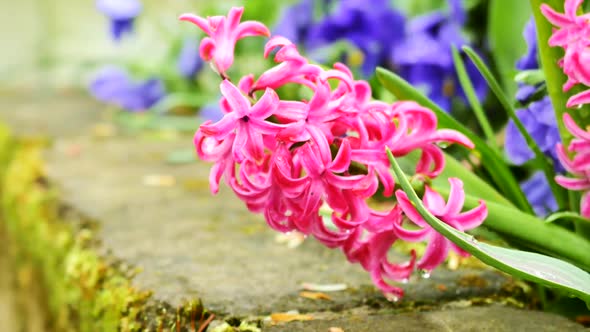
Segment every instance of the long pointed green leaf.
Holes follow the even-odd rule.
[[[459,53],[454,45],[452,45],[452,51],[455,68],[462,88],[474,113],[487,140],[488,144],[490,144],[493,149],[498,149],[495,135],[476,94],[472,83],[468,75],[467,71]]]
[[[590,304],[590,274],[571,264],[561,260],[539,254],[494,246],[476,241],[472,236],[454,229],[430,213],[415,192],[391,153],[388,149],[388,156],[395,174],[401,186],[413,204],[424,219],[431,227],[451,241],[483,262],[493,267],[517,277],[539,283],[545,286],[557,288],[574,295]]]
[[[502,191],[506,197],[521,209],[530,213],[534,213],[527,199],[513,175],[499,153],[488,146],[484,140],[468,129],[445,112],[437,105],[399,76],[383,68],[377,68],[377,76],[382,85],[392,93],[399,99],[406,100],[412,100],[434,111],[438,118],[440,127],[457,130],[467,136],[475,145],[474,153],[480,156],[482,164],[488,171],[494,182]]]
[[[463,46],[463,49],[476,66],[487,82],[489,86],[496,96],[512,121],[513,121],[520,133],[525,139],[526,143],[533,152],[535,156],[535,163],[539,169],[543,171],[558,204],[560,208],[565,208],[567,203],[567,194],[565,190],[554,181],[555,174],[553,166],[549,159],[543,154],[538,145],[524,126],[516,114],[516,110],[505,95],[500,85],[494,77],[483,61],[474,50],[467,46]]]

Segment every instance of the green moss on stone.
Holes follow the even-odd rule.
[[[15,260],[33,266],[46,296],[45,301],[53,330],[89,332],[102,331],[168,331],[167,326],[174,326],[174,331],[187,331],[191,326],[195,326],[205,313],[199,301],[192,301],[177,309],[151,303],[150,292],[133,288],[131,281],[133,273],[122,271],[114,260],[100,256],[93,223],[74,213],[67,213],[68,209],[60,203],[58,191],[47,182],[44,171],[42,158],[43,142],[29,141],[18,141],[12,138],[7,128],[0,125],[0,185],[2,220],[0,227],[4,226],[17,251]]]

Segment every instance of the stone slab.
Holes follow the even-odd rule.
[[[132,282],[139,289],[153,292],[148,305],[161,304],[173,308],[195,299],[201,299],[206,308],[216,314],[218,322],[234,317],[241,319],[262,319],[272,313],[294,310],[312,315],[315,320],[273,326],[266,324],[264,331],[322,331],[334,326],[346,331],[415,330],[479,331],[485,322],[491,331],[503,331],[515,325],[520,330],[575,330],[578,326],[562,318],[544,313],[525,311],[499,306],[471,307],[472,305],[510,302],[511,290],[520,290],[510,278],[490,269],[467,268],[453,271],[441,267],[427,280],[416,279],[403,286],[407,294],[403,301],[392,303],[385,301],[359,266],[348,264],[340,252],[328,249],[309,239],[294,250],[277,241],[275,233],[269,230],[260,216],[253,215],[224,187],[216,197],[209,193],[207,180],[209,165],[201,162],[176,165],[165,162],[170,151],[192,149],[191,137],[180,134],[127,136],[97,136],[92,134],[95,124],[109,120],[97,104],[82,97],[42,99],[43,103],[13,95],[2,103],[12,100],[13,108],[0,107],[0,117],[21,136],[50,136],[53,144],[45,153],[45,169],[49,182],[58,188],[63,203],[96,223],[101,254],[115,258],[122,264],[138,271]],[[330,293],[331,301],[311,300],[298,296],[302,282],[325,283],[346,283],[347,291]]]
[[[387,303],[372,286],[368,276],[359,266],[348,264],[340,252],[322,247],[311,238],[293,250],[276,241],[276,234],[268,229],[261,217],[252,214],[224,187],[216,197],[210,194],[207,182],[209,165],[201,162],[179,165],[169,165],[164,160],[168,152],[192,146],[189,138],[168,142],[119,137],[98,142],[87,138],[57,140],[54,149],[47,153],[47,169],[50,180],[60,187],[63,200],[84,214],[99,222],[101,238],[105,247],[116,257],[141,270],[135,280],[138,287],[154,291],[154,297],[175,306],[191,298],[198,297],[213,311],[241,316],[266,314],[277,311],[298,310],[302,311],[335,310],[350,308],[369,302],[379,306]],[[500,292],[503,286],[510,283],[510,279],[492,270],[471,270],[451,271],[440,268],[429,280],[415,280],[406,285],[407,294],[406,301],[427,302],[446,301],[462,297],[487,296]],[[346,283],[350,290],[333,294],[333,301],[314,301],[298,297],[300,287],[303,282],[324,283]],[[145,186],[145,179],[159,175],[174,178],[175,185],[156,187]],[[74,157],[67,154],[75,145],[80,153]],[[460,281],[474,278],[482,281],[472,283]]]
[[[389,314],[373,314],[361,311],[335,317],[322,318],[315,320],[293,322],[269,327],[266,331],[271,332],[299,332],[310,331],[327,332],[338,331],[333,328],[341,328],[343,332],[403,331],[408,332],[437,332],[441,331],[468,332],[556,332],[570,331],[568,332],[587,331],[583,327],[560,316],[539,312],[534,312],[495,305],[482,307],[451,308],[430,312],[416,312],[393,315]]]

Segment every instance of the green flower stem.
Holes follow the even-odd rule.
[[[468,75],[463,61],[459,53],[454,45],[452,45],[452,50],[454,63],[459,80],[462,87],[476,117],[487,140],[487,143],[494,149],[499,150],[499,149],[494,132],[477,97],[472,83]]]
[[[514,123],[525,140],[528,146],[533,152],[535,156],[535,165],[543,171],[559,207],[563,209],[567,206],[567,193],[565,189],[558,185],[555,181],[555,174],[553,165],[549,158],[546,157],[518,117],[516,115],[516,110],[505,95],[500,85],[494,77],[483,61],[475,51],[467,46],[462,47],[481,73],[507,113]]]

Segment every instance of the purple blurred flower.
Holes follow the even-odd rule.
[[[517,91],[515,97],[518,102],[523,105],[528,103],[537,90],[536,86],[524,84],[520,83]]]
[[[274,27],[273,35],[279,35],[285,37],[294,43],[304,45],[307,39],[308,33],[314,22],[314,0],[303,0],[298,3],[284,8],[275,28]]]
[[[142,4],[137,0],[97,0],[96,3],[97,9],[110,19],[112,38],[117,41],[120,40],[123,34],[132,32],[134,19],[139,15],[142,9]]]
[[[177,68],[181,75],[186,78],[191,79],[202,69],[203,65],[203,61],[200,56],[198,46],[198,41],[194,40],[190,38],[184,39],[184,41],[178,57],[177,64]]]
[[[536,35],[536,29],[534,19],[532,16],[524,27],[523,36],[527,45],[527,53],[517,61],[516,68],[519,70],[533,70],[539,68],[538,57],[538,51]],[[522,104],[526,104],[536,91],[538,87],[520,83],[515,97],[518,102]]]
[[[308,33],[305,45],[310,49],[318,48],[339,40],[346,40],[358,48],[363,53],[364,57],[361,68],[364,75],[371,76],[378,65],[386,65],[392,47],[403,39],[405,26],[405,17],[399,12],[390,7],[388,0],[349,0],[339,2],[334,11],[312,27]]]
[[[401,76],[416,86],[425,88],[428,97],[444,109],[450,111],[452,98],[457,95],[467,100],[460,86],[454,66],[451,46],[454,45],[458,48],[467,43],[461,34],[461,26],[465,20],[465,13],[459,1],[455,0],[450,2],[451,14],[447,15],[439,11],[414,18],[409,22],[405,40],[394,47],[391,58]],[[484,99],[487,93],[487,85],[484,79],[470,60],[465,62],[467,72],[474,86],[475,92],[480,100]]]
[[[527,180],[520,184],[523,191],[532,206],[534,211],[538,216],[543,217],[547,216],[550,213],[556,211],[558,207],[557,203],[545,176],[542,171],[537,171]]]
[[[224,114],[221,109],[221,108],[217,102],[213,102],[205,105],[199,109],[199,115],[202,119],[206,120],[210,120],[215,123],[216,122],[217,122],[223,118]]]
[[[526,42],[527,46],[527,53],[523,57],[518,60],[516,67],[517,69],[522,70],[537,69],[539,68],[537,56],[538,50],[537,44],[535,22],[532,16],[527,23],[523,32],[523,36]]]
[[[102,69],[95,77],[91,83],[89,89],[92,95],[97,99],[102,102],[114,104],[126,110],[137,112],[147,110],[165,96],[165,88],[163,83],[160,79],[152,78],[139,82],[133,80],[125,70],[120,68],[110,66]]]
[[[544,97],[543,99],[533,102],[525,109],[519,109],[516,114],[539,147],[543,153],[551,158],[554,162],[555,167],[558,172],[564,171],[557,158],[555,145],[561,141],[551,101],[549,97]],[[521,165],[533,158],[534,154],[528,146],[526,142],[512,121],[510,121],[506,129],[505,148],[508,157],[515,165]]]

